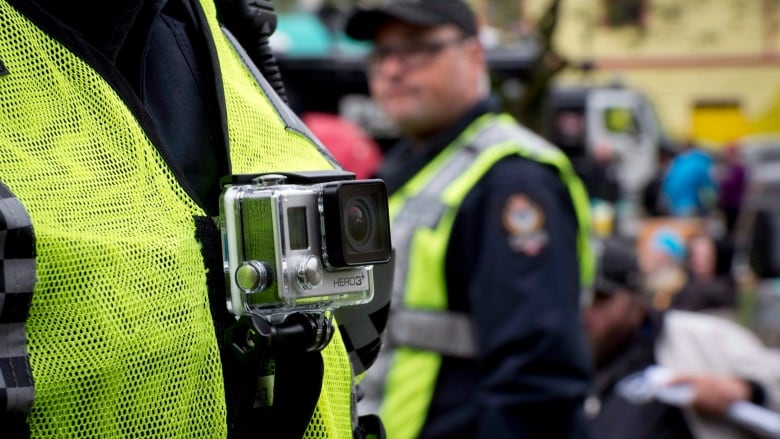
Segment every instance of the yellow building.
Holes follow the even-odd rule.
[[[678,139],[692,138],[719,146],[747,134],[763,132],[780,132],[780,0],[562,0],[555,42],[558,51],[575,66],[588,64],[593,68],[586,74],[574,68],[568,70],[557,78],[558,82],[575,84],[592,83],[601,85],[617,79],[629,86],[643,90],[656,105],[659,115],[669,134]],[[545,8],[549,0],[518,0],[518,9],[532,22]]]

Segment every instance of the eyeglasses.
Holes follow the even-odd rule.
[[[460,36],[455,38],[446,40],[414,41],[391,45],[376,46],[370,53],[367,59],[367,63],[369,72],[376,71],[390,56],[395,57],[398,62],[406,69],[414,69],[422,67],[433,60],[433,57],[449,46],[459,45],[469,37],[464,36]]]

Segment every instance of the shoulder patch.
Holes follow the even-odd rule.
[[[508,243],[512,250],[531,256],[539,254],[549,240],[544,227],[545,215],[536,203],[524,194],[515,194],[508,197],[502,215],[502,223],[508,235]]]

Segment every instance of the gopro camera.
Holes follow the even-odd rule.
[[[344,306],[366,303],[373,298],[373,264],[389,262],[391,254],[387,191],[382,179],[354,180],[354,174],[336,171],[279,174],[235,175],[223,179],[223,188],[220,198],[220,224],[227,296],[227,308],[235,315],[259,315],[270,321],[281,321],[294,312],[322,313]]]

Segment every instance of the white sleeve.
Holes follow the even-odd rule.
[[[780,410],[780,349],[765,346],[756,335],[746,328],[726,319],[705,314],[681,311],[670,311],[665,315],[663,330],[656,347],[656,354],[658,363],[670,369],[683,372],[705,371],[737,376],[757,382],[764,388],[767,397],[766,406],[775,410]]]

